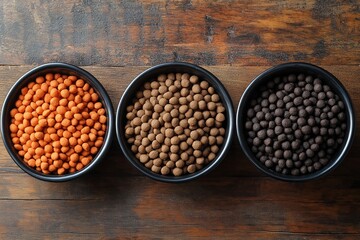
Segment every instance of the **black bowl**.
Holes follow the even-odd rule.
[[[328,173],[337,167],[345,157],[349,150],[354,139],[355,125],[355,119],[353,106],[349,95],[343,86],[337,78],[327,71],[317,66],[307,63],[295,62],[293,63],[286,63],[271,68],[258,75],[249,85],[241,97],[236,116],[236,127],[238,139],[243,150],[250,161],[259,169],[266,174],[274,178],[286,181],[302,181],[315,179]],[[344,140],[342,144],[327,165],[325,165],[322,169],[306,175],[296,176],[284,175],[268,169],[254,155],[246,139],[244,125],[246,118],[246,110],[250,102],[254,97],[260,86],[264,85],[269,80],[279,76],[283,76],[292,73],[300,73],[309,74],[320,78],[325,84],[329,85],[336,94],[338,94],[342,101],[344,102],[346,111],[346,119],[347,128]]]
[[[106,91],[99,81],[95,77],[85,70],[75,66],[64,63],[48,63],[32,69],[19,78],[9,91],[3,104],[1,115],[1,131],[4,144],[11,157],[20,168],[30,175],[41,180],[55,182],[67,181],[78,177],[88,172],[95,167],[100,160],[104,158],[106,152],[112,144],[112,140],[114,129],[114,116],[112,104]],[[107,128],[103,145],[100,149],[97,154],[89,164],[81,170],[73,173],[62,175],[48,175],[41,173],[26,165],[15,149],[11,140],[9,127],[11,119],[10,114],[10,110],[15,107],[15,102],[20,94],[22,88],[26,86],[29,82],[34,81],[36,77],[43,76],[48,73],[60,73],[68,75],[74,75],[81,78],[92,86],[99,96],[106,110],[107,120]]]
[[[127,160],[142,173],[153,179],[165,182],[183,182],[195,179],[207,173],[216,167],[225,156],[229,150],[235,126],[234,125],[234,112],[232,102],[230,97],[224,86],[222,84],[212,73],[198,66],[188,63],[175,62],[177,63],[166,63],[158,65],[144,71],[134,79],[126,89],[119,103],[116,114],[116,132],[118,141],[123,152]],[[216,90],[221,99],[226,109],[226,133],[224,138],[224,142],[215,159],[212,161],[202,169],[195,172],[195,173],[183,175],[178,177],[172,176],[166,176],[152,172],[151,170],[146,168],[135,156],[131,150],[124,133],[125,132],[124,128],[127,121],[126,116],[126,108],[133,99],[137,91],[145,82],[153,80],[160,74],[166,73],[187,73],[196,75],[201,79],[207,80]]]

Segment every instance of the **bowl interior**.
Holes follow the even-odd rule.
[[[212,74],[206,70],[196,65],[185,63],[167,63],[158,65],[147,70],[142,73],[134,79],[125,91],[120,101],[117,112],[116,121],[116,127],[118,140],[123,151],[127,159],[139,170],[144,174],[156,180],[168,182],[182,182],[191,180],[210,171],[212,169],[219,164],[226,154],[230,146],[231,141],[234,128],[234,113],[231,99],[225,88],[219,80]],[[226,131],[223,143],[215,159],[204,167],[204,168],[191,174],[186,174],[178,177],[172,176],[166,176],[154,173],[149,169],[147,168],[138,160],[130,149],[124,134],[125,130],[124,130],[127,120],[125,116],[126,114],[126,108],[133,100],[137,91],[140,90],[144,83],[155,80],[158,75],[168,73],[187,73],[197,75],[200,79],[208,81],[210,85],[214,87],[226,109],[226,120],[225,127]]]
[[[248,158],[254,163],[257,168],[275,178],[288,181],[301,181],[313,179],[322,176],[335,168],[343,159],[350,148],[354,135],[354,122],[355,124],[353,106],[350,98],[346,90],[337,78],[325,70],[317,66],[305,63],[287,63],[268,69],[253,80],[247,88],[241,98],[236,117],[237,131],[238,137],[242,148]],[[321,169],[310,174],[298,176],[284,175],[271,170],[270,170],[259,161],[252,152],[251,149],[246,140],[244,125],[246,118],[246,111],[250,103],[251,99],[255,98],[262,86],[266,86],[266,82],[277,77],[281,77],[292,73],[297,74],[304,73],[320,78],[325,84],[329,85],[334,92],[338,95],[345,104],[346,114],[346,121],[347,127],[344,141],[327,165]]]
[[[42,180],[51,181],[66,181],[75,178],[91,169],[105,153],[105,152],[109,147],[111,143],[113,123],[113,111],[111,102],[103,86],[88,72],[82,69],[72,65],[61,63],[51,63],[42,65],[31,70],[22,76],[11,88],[4,102],[1,114],[1,130],[4,143],[10,155],[19,167],[32,176]],[[98,95],[105,108],[107,117],[107,129],[104,138],[104,143],[92,161],[85,167],[81,170],[74,173],[62,175],[47,175],[39,172],[25,164],[22,157],[18,154],[16,149],[15,149],[11,140],[9,126],[11,122],[10,110],[15,107],[15,102],[21,93],[21,89],[31,82],[35,80],[36,77],[43,76],[48,73],[59,73],[69,75],[74,75],[88,82],[94,89]]]

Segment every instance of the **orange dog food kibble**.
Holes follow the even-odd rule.
[[[70,76],[49,73],[44,76],[38,77],[21,90],[21,94],[15,103],[15,107],[10,111],[11,123],[9,127],[14,147],[23,158],[25,163],[30,167],[45,174],[61,175],[81,170],[90,163],[102,145],[106,128],[107,118],[105,114],[106,112],[97,94],[91,86],[83,80],[79,79],[75,76]]]

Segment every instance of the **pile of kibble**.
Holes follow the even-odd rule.
[[[30,167],[45,174],[56,174],[60,175],[68,173],[72,173],[80,170],[90,163],[102,145],[106,129],[106,123],[107,121],[106,112],[101,102],[98,95],[92,87],[82,79],[72,76],[48,73],[44,76],[37,77],[35,81],[29,83],[26,87],[22,88],[21,93],[18,99],[15,103],[15,107],[10,111],[11,119],[10,131],[13,144],[19,155],[23,157],[25,163]]]
[[[258,96],[249,103],[249,107],[246,112],[245,129],[248,143],[256,157],[260,161],[268,168],[276,172],[287,175],[305,175],[319,170],[329,163],[333,155],[337,150],[343,141],[347,126],[346,121],[345,107],[339,96],[327,85],[322,82],[322,80],[313,76],[302,74],[291,74],[286,76],[276,78],[268,81],[267,85],[261,88]]]
[[[171,73],[159,75],[156,80],[146,82],[137,93],[131,104],[127,106],[125,133],[128,142],[137,159],[148,168],[154,172],[164,175],[171,175],[178,176],[189,173],[193,173],[201,169],[210,162],[214,160],[224,140],[225,130],[225,109],[219,96],[214,89],[207,81],[199,79],[198,76],[192,75],[185,73]]]

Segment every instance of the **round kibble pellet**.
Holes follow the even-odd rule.
[[[220,97],[210,83],[194,75],[176,73],[178,74],[159,75],[155,80],[145,83],[137,93],[131,103],[127,106],[125,130],[125,136],[130,147],[137,159],[149,169],[158,174],[178,176],[185,174],[191,174],[201,169],[207,164],[214,160],[224,140],[226,124],[226,112]]]
[[[259,161],[272,171],[287,175],[305,175],[319,170],[330,162],[332,155],[335,154],[343,141],[346,128],[346,116],[343,102],[339,96],[327,85],[323,84],[321,79],[303,74],[291,74],[289,75],[272,79],[266,84],[267,88],[263,88],[258,92],[258,96],[253,99],[245,111],[245,115],[246,119],[244,125],[248,142],[252,151]]]
[[[44,76],[39,76],[22,89],[14,108],[10,111],[11,115],[11,123],[9,127],[11,133],[18,137],[16,141],[13,137],[14,146],[27,165],[44,174],[61,175],[79,171],[91,162],[103,143],[107,120],[106,111],[103,107],[95,90],[87,83],[82,79],[75,76],[48,73]],[[126,135],[130,135],[134,133],[133,125],[126,130]],[[133,111],[127,114],[127,119],[136,119]]]

